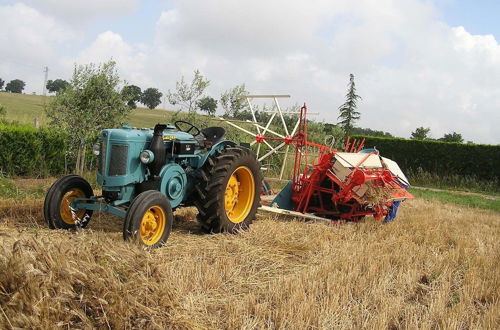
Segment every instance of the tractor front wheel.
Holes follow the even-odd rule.
[[[87,227],[92,215],[93,210],[73,210],[71,204],[75,198],[89,198],[93,196],[93,190],[89,183],[81,177],[76,175],[68,175],[56,181],[49,190],[46,196],[44,204],[44,217],[51,229],[73,229],[77,227]]]
[[[195,203],[199,211],[198,219],[204,229],[209,232],[225,232],[234,233],[241,229],[247,228],[255,218],[260,199],[262,176],[259,163],[254,154],[250,149],[242,147],[230,147],[218,152],[209,157],[200,172],[202,179],[196,186],[198,197]]]
[[[133,200],[127,212],[124,224],[123,236],[125,240],[131,240],[137,242],[142,245],[149,248],[157,248],[165,245],[172,228],[173,220],[173,214],[170,202],[165,195],[157,191],[150,190],[141,193]]]

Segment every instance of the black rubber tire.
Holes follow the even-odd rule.
[[[77,227],[84,228],[87,226],[90,221],[93,211],[91,210],[85,210],[80,222],[77,224],[69,224],[62,219],[60,212],[61,201],[65,194],[71,190],[77,188],[84,192],[86,198],[89,198],[93,196],[93,190],[89,183],[83,178],[77,175],[68,175],[59,179],[52,185],[48,191],[44,201],[44,217],[47,222],[50,229],[73,229]]]
[[[197,218],[203,229],[207,232],[217,233],[222,232],[235,233],[242,229],[247,229],[256,217],[257,210],[260,205],[260,197],[262,186],[262,173],[260,169],[260,164],[255,155],[250,149],[239,146],[224,148],[226,149],[217,151],[214,155],[209,157],[200,171],[201,177],[200,181],[196,186],[197,195],[195,205],[199,212]],[[251,172],[253,176],[255,189],[254,200],[249,213],[244,220],[238,223],[231,222],[227,216],[225,208],[225,192],[227,184],[233,172],[240,166],[246,166]]]
[[[153,248],[157,248],[165,245],[172,229],[173,220],[174,218],[170,202],[165,195],[158,191],[149,190],[139,194],[132,202],[127,211],[123,228],[123,236],[124,240],[136,242],[144,247]],[[140,237],[139,232],[144,214],[153,206],[160,206],[166,214],[166,225],[160,239],[153,245],[147,245]]]

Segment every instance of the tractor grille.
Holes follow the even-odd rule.
[[[101,175],[105,175],[106,157],[106,145],[103,141],[100,146],[100,151],[98,159],[98,170]]]
[[[112,145],[110,151],[111,153],[109,165],[109,171],[108,176],[116,176],[125,175],[127,171],[128,147],[127,145]]]

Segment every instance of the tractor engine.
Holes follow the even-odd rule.
[[[173,207],[177,207],[182,201],[186,192],[187,184],[187,171],[198,166],[199,157],[196,156],[200,151],[199,141],[191,134],[177,130],[174,126],[157,124],[154,129],[135,129],[129,126],[125,126],[121,129],[107,129],[102,131],[100,137],[100,143],[94,146],[94,152],[98,157],[98,170],[97,181],[102,187],[103,196],[107,202],[116,205],[128,202],[140,193],[149,190],[158,190],[167,196]]]

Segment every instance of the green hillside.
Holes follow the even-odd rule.
[[[35,117],[39,122],[42,125],[46,124],[47,120],[43,110],[44,105],[51,96],[32,95],[22,94],[17,94],[4,92],[0,92],[0,104],[6,107],[7,113],[6,119],[10,121],[16,121],[23,124],[34,124]],[[167,122],[173,113],[173,111],[158,109],[151,110],[146,108],[137,108],[132,111],[127,122],[133,126],[140,127],[151,127],[160,122]]]

